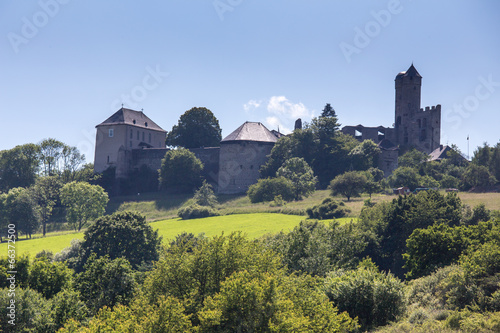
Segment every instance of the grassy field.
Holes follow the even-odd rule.
[[[246,196],[219,196],[219,209],[224,216],[184,221],[177,218],[177,209],[189,203],[190,195],[169,195],[161,193],[149,193],[138,196],[119,197],[113,198],[108,206],[107,213],[118,211],[131,210],[140,212],[145,215],[153,228],[158,229],[160,234],[165,240],[172,239],[178,234],[184,231],[198,234],[203,232],[209,237],[223,232],[242,231],[249,237],[254,238],[264,234],[290,230],[306,217],[305,210],[310,207],[318,204],[331,193],[327,190],[319,190],[309,197],[297,202],[290,202],[282,207],[270,207],[269,203],[262,203],[252,204]],[[47,237],[43,238],[39,235],[34,235],[35,239],[29,240],[22,239],[16,243],[17,254],[28,253],[35,254],[45,249],[56,253],[68,246],[73,238],[83,238],[83,233],[66,232],[49,233]],[[464,193],[458,193],[463,203],[473,207],[481,203],[485,204],[486,208],[493,210],[500,210],[500,193]],[[368,196],[363,196],[359,198],[353,198],[348,202],[340,197],[335,198],[343,201],[351,211],[346,219],[339,219],[340,222],[346,222],[357,218]],[[397,196],[377,194],[372,196],[372,202],[377,203],[394,199]],[[3,242],[0,246],[0,255],[7,254],[7,244]]]
[[[163,237],[165,243],[175,238],[175,236],[185,231],[189,233],[198,234],[203,233],[207,236],[213,236],[223,233],[228,234],[234,231],[242,231],[250,238],[256,238],[268,233],[276,233],[282,230],[288,232],[301,222],[305,217],[294,215],[289,215],[270,213],[256,213],[254,214],[245,214],[229,215],[190,220],[172,219],[164,220],[150,223],[151,226],[159,231],[159,235]],[[83,239],[83,232],[78,233],[50,234],[45,238],[25,239],[18,240],[15,245],[17,254],[20,255],[28,253],[34,255],[43,250],[47,250],[56,253],[69,246],[73,238]],[[0,244],[0,255],[7,255],[7,242]],[[349,222],[352,218],[345,218],[337,220],[341,223]]]

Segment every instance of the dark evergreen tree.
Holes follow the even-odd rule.
[[[322,111],[321,117],[333,117],[337,118],[336,112],[335,111],[332,106],[328,103],[327,103]]]

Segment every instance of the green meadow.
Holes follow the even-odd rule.
[[[255,213],[253,214],[241,214],[229,215],[188,220],[174,219],[164,220],[150,223],[152,228],[159,231],[159,235],[163,237],[164,243],[175,238],[178,234],[185,232],[192,233],[196,235],[202,233],[209,237],[223,233],[228,234],[234,231],[242,231],[248,238],[256,238],[269,233],[276,233],[282,231],[287,232],[291,230],[306,218],[304,216],[290,215],[271,213]],[[83,232],[78,233],[49,234],[44,238],[25,239],[23,237],[15,243],[17,255],[27,254],[34,255],[44,250],[50,251],[54,253],[59,252],[70,245],[72,239],[76,238],[83,239]],[[3,242],[0,246],[0,255],[7,255],[7,243]],[[343,218],[337,220],[341,223],[351,222],[351,218]]]

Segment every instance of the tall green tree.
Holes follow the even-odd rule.
[[[37,230],[40,225],[40,220],[41,220],[39,208],[32,194],[28,189],[22,188],[14,188],[8,192],[4,202],[4,206],[7,222],[16,225],[16,232],[20,231],[31,238],[31,235]]]
[[[371,140],[365,140],[350,151],[349,155],[352,159],[352,164],[355,170],[366,170],[372,167],[377,167],[381,151],[377,144],[376,144]]]
[[[349,202],[350,198],[354,196],[359,196],[363,191],[368,181],[364,172],[358,171],[349,171],[336,177],[331,181],[330,186],[331,192],[333,196],[339,194],[346,197]]]
[[[322,111],[321,117],[333,117],[337,118],[336,112],[335,111],[331,105],[330,103],[327,103]]]
[[[204,107],[194,107],[182,114],[177,125],[174,125],[171,131],[167,133],[166,142],[167,146],[178,146],[186,148],[213,147],[218,147],[222,138],[221,135],[221,129],[218,120],[210,110]]]
[[[389,183],[394,187],[400,187],[407,186],[412,192],[420,185],[421,177],[418,173],[414,168],[401,166],[394,170],[392,174],[389,178]]]
[[[295,196],[295,200],[301,200],[304,195],[306,197],[313,192],[314,192],[317,180],[312,169],[303,158],[295,157],[287,160],[278,170],[276,176],[279,177],[283,177],[291,181],[293,188]]]
[[[403,167],[418,168],[421,164],[426,162],[429,158],[430,157],[426,154],[414,148],[405,153],[399,157],[398,158],[398,166]]]
[[[134,212],[118,212],[113,214],[100,217],[92,224],[87,229],[84,234],[84,241],[81,246],[82,250],[82,255],[76,269],[80,270],[92,254],[96,254],[99,257],[107,256],[112,260],[118,258],[124,258],[128,260],[134,269],[145,263],[149,264],[154,261],[158,260],[161,243],[161,238],[158,234],[158,230],[153,230],[151,226],[146,222],[145,216]]]
[[[84,301],[91,312],[95,314],[101,308],[105,306],[112,307],[118,304],[127,305],[132,299],[136,285],[132,268],[129,262],[123,258],[119,258],[112,260],[108,256],[99,257],[92,255],[86,263],[82,272],[76,275],[75,282],[76,289],[80,292]]]
[[[201,172],[203,169],[203,164],[195,155],[195,154],[187,149],[169,150],[162,160],[159,172],[159,181],[161,188],[171,191],[178,192],[191,192],[196,188],[200,186],[202,182]]]
[[[64,143],[60,141],[53,138],[43,139],[39,144],[40,150],[40,160],[42,165],[43,171],[45,176],[52,176],[57,174],[58,168],[58,164],[63,152],[65,145]]]
[[[54,176],[48,176],[44,177],[39,177],[36,182],[30,189],[39,207],[39,208],[43,230],[43,237],[46,233],[46,226],[48,221],[52,214],[53,209],[59,199],[60,192],[62,187],[62,184],[58,177]]]
[[[461,177],[463,189],[467,190],[473,187],[485,187],[490,186],[495,184],[497,180],[492,176],[487,167],[482,165],[478,165],[472,162],[465,170]]]
[[[88,221],[93,220],[103,215],[107,204],[109,200],[108,195],[103,188],[97,185],[93,185],[83,182],[72,182],[63,186],[61,190],[61,203],[67,208],[66,216],[67,220],[74,229],[80,231],[82,227],[86,225]]]
[[[81,154],[79,150],[75,147],[64,145],[61,154],[62,165],[61,176],[63,183],[68,183],[68,182],[81,180],[86,181],[85,176],[81,175],[80,171],[85,169],[85,155]],[[85,178],[83,179],[77,179],[79,178]]]
[[[25,144],[8,150],[0,151],[0,191],[7,192],[12,188],[21,187],[28,187],[35,183],[39,166],[39,147],[34,144]]]
[[[460,198],[453,192],[445,196],[434,190],[422,191],[415,195],[401,196],[391,202],[379,203],[372,207],[364,208],[360,215],[359,227],[366,231],[375,234],[369,246],[367,252],[383,270],[390,271],[402,279],[407,271],[403,268],[404,264],[402,254],[406,252],[406,242],[415,229],[428,227],[435,224],[458,225],[462,218],[462,204]]]

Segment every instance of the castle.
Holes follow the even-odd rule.
[[[393,127],[364,127],[363,125],[351,126],[346,126],[342,128],[342,132],[353,136],[360,141],[370,139],[380,146],[382,153],[379,162],[379,168],[384,171],[386,176],[390,174],[393,170],[397,168],[397,160],[400,150],[404,151],[410,148],[415,148],[425,153],[430,154],[440,147],[441,119],[441,105],[429,107],[421,108],[421,91],[422,77],[412,64],[407,71],[398,73],[395,79],[395,118]]]
[[[132,170],[138,170],[144,165],[153,170],[160,169],[162,159],[169,150],[165,145],[166,132],[142,112],[129,109],[122,108],[96,127],[96,141],[94,165],[94,170],[100,173],[111,167],[115,168],[115,177],[119,179],[128,177]],[[257,182],[260,167],[266,163],[268,156],[281,133],[274,131],[269,131],[263,124],[256,122],[246,122],[221,141],[220,147],[206,147],[190,149],[204,164],[203,177],[216,187],[220,194],[245,193],[249,186]]]
[[[342,132],[353,136],[360,141],[371,139],[380,147],[382,153],[379,162],[379,167],[387,177],[397,166],[399,152],[412,147],[429,154],[440,147],[441,105],[420,109],[421,86],[422,77],[412,64],[407,71],[399,73],[395,79],[395,119],[393,127],[366,127],[362,125],[342,127]],[[169,149],[165,146],[166,132],[142,112],[128,109],[122,108],[96,127],[96,140],[94,168],[99,174],[110,167],[115,167],[115,178],[127,178],[132,170],[138,170],[144,165],[153,170],[161,168],[161,160]],[[270,131],[260,122],[246,122],[221,141],[220,147],[214,147],[190,149],[204,164],[204,178],[214,185],[220,194],[245,193],[249,186],[257,182],[260,167],[266,163],[272,148],[282,134],[276,131]]]

